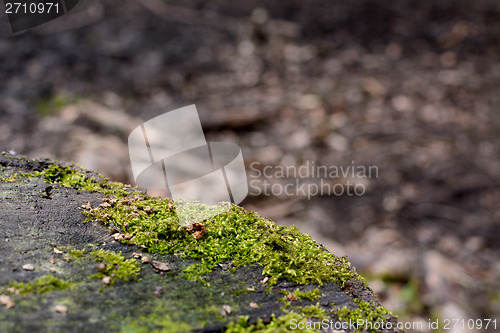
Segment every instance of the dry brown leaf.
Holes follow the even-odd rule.
[[[116,240],[122,240],[123,238],[123,234],[119,233],[115,233],[111,236]]]
[[[164,263],[159,261],[153,260],[152,262],[151,260],[151,265],[152,265],[154,269],[161,271],[169,271],[171,268],[169,264],[168,263]]]
[[[223,305],[220,310],[220,312],[221,316],[226,317],[231,313],[231,307],[228,305]]]
[[[19,295],[19,290],[12,287],[8,287],[10,288],[7,288],[7,292],[8,291],[12,294]]]
[[[55,309],[56,312],[60,313],[65,314],[67,313],[68,309],[66,306],[62,305],[56,305],[54,309]]]
[[[198,230],[200,231],[195,231],[193,234],[193,235],[195,239],[199,239],[202,238],[205,233],[205,231],[203,230]]]
[[[196,222],[191,224],[190,224],[185,227],[188,232],[193,233],[193,235],[195,239],[199,239],[202,238],[206,231],[205,227],[203,223]]]
[[[31,264],[26,264],[22,266],[23,269],[27,271],[32,271],[34,270],[34,266]]]
[[[0,297],[0,303],[4,305],[8,309],[14,307],[14,304],[10,297],[6,295],[1,294]]]

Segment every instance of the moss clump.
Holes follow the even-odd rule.
[[[59,183],[64,186],[77,188],[78,189],[89,191],[95,191],[103,193],[107,195],[112,195],[116,197],[122,197],[130,195],[131,192],[125,189],[122,184],[116,182],[112,182],[108,179],[102,176],[96,177],[93,173],[83,170],[77,170],[76,168],[68,166],[63,167],[55,163],[50,165],[42,171],[37,171],[27,176],[37,176],[44,177],[47,182],[51,184]]]
[[[288,333],[292,332],[311,333],[317,333],[321,327],[320,322],[311,322],[306,315],[291,311],[277,318],[273,315],[271,322],[265,325],[260,318],[257,323],[252,325],[247,325],[248,316],[242,316],[238,322],[233,322],[228,325],[225,332],[228,333],[252,333],[256,332],[263,333]]]
[[[68,253],[74,258],[79,258],[83,256],[85,254],[85,250],[83,249],[80,250],[72,248],[67,248]]]
[[[359,307],[355,309],[351,309],[347,307],[344,307],[338,310],[337,313],[339,320],[349,322],[354,322],[358,323],[358,319],[359,321],[365,324],[358,326],[358,331],[367,330],[371,332],[377,331],[369,327],[377,323],[383,322],[387,320],[387,316],[392,314],[388,310],[383,307],[372,302],[368,302],[357,299],[354,299],[354,301]]]
[[[35,293],[36,294],[42,294],[50,292],[54,290],[61,290],[71,288],[75,285],[72,282],[63,280],[52,275],[45,275],[29,283],[15,283],[11,282],[10,285],[19,292],[19,295],[23,296]]]
[[[132,279],[137,281],[140,273],[141,268],[135,259],[126,259],[119,253],[99,249],[91,252],[97,262],[104,264],[104,269],[93,275],[92,277],[101,279],[106,276],[110,277],[110,285],[112,285],[119,280],[123,280],[127,282]]]
[[[148,197],[136,198],[107,199],[101,206],[84,212],[88,219],[96,219],[119,230],[126,236],[120,241],[146,247],[151,252],[163,254],[175,254],[181,257],[187,257],[201,260],[199,264],[192,265],[183,272],[188,279],[196,279],[212,270],[218,263],[231,262],[233,267],[240,267],[256,263],[263,266],[263,274],[269,277],[269,285],[274,285],[281,279],[303,284],[315,283],[321,285],[331,282],[336,282],[343,288],[346,281],[353,278],[360,278],[350,267],[349,263],[345,257],[340,258],[326,251],[309,236],[301,233],[295,226],[280,226],[240,207],[233,205],[230,210],[204,222],[205,234],[200,238],[196,238],[178,223],[174,205],[172,200]]]
[[[173,202],[167,199],[153,198],[139,192],[134,193],[119,183],[114,183],[105,178],[84,170],[69,166],[63,167],[55,163],[32,175],[44,177],[47,182],[89,191],[98,191],[110,197],[104,204],[83,213],[90,219],[97,219],[127,235],[119,241],[146,247],[151,252],[163,254],[172,254],[202,260],[199,264],[192,265],[184,271],[186,278],[197,279],[210,272],[219,263],[230,261],[235,268],[256,263],[264,267],[263,274],[269,277],[269,285],[275,285],[280,278],[302,284],[316,283],[320,285],[331,282],[336,282],[343,288],[346,281],[355,278],[364,280],[350,268],[350,264],[345,257],[338,257],[326,251],[309,236],[301,234],[297,228],[290,226],[279,226],[270,221],[234,205],[229,211],[218,215],[213,219],[205,221],[206,234],[198,240],[178,223],[177,213]],[[200,210],[209,211],[211,207],[201,204],[191,205],[179,205],[184,210],[195,206],[195,216]],[[183,211],[183,216],[189,216],[189,212]]]
[[[294,294],[298,300],[308,299],[309,300],[313,301],[319,299],[321,296],[321,291],[317,288],[316,288],[307,292],[303,292],[298,289],[297,289],[293,292],[288,292],[284,291],[283,293],[287,296],[291,294]],[[282,299],[279,300],[283,301],[286,301],[286,297]]]
[[[316,288],[312,290],[307,292],[301,292],[299,289],[295,294],[298,299],[307,299],[313,301],[319,299],[321,296],[321,291],[318,289]]]
[[[324,319],[328,318],[326,311],[319,306],[319,303],[315,304],[317,305],[312,305],[301,308],[301,313],[305,316],[309,318],[313,317],[321,320]]]

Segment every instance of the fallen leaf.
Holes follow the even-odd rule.
[[[195,231],[193,234],[193,235],[195,239],[199,239],[202,238],[205,233],[205,230],[198,230],[200,231]]]
[[[1,294],[0,297],[0,303],[4,305],[8,309],[14,307],[14,304],[10,297],[6,295]]]
[[[90,210],[92,208],[90,203],[88,200],[87,204],[80,206],[83,208]]]
[[[62,254],[63,252],[55,247],[54,246],[53,252],[54,250],[54,253],[58,254]]]
[[[142,257],[142,254],[140,253],[133,252],[135,253],[132,254],[133,258],[138,259]]]
[[[161,271],[169,271],[171,268],[169,264],[168,263],[164,263],[159,261],[153,260],[152,262],[151,260],[151,265],[152,265],[154,269]]]
[[[383,84],[374,78],[370,77],[369,78],[365,78],[361,81],[361,85],[364,91],[365,91],[373,97],[376,98],[382,97],[386,95],[387,94],[387,90]]]
[[[220,312],[221,316],[226,317],[231,313],[231,307],[228,305],[223,305],[221,308]]]
[[[149,258],[147,257],[142,257],[141,260],[142,263],[149,263]]]
[[[23,269],[27,271],[32,271],[34,270],[34,266],[31,264],[26,264],[22,266]]]
[[[57,260],[53,258],[50,258],[49,261],[49,263],[54,264],[58,263],[57,262]]]
[[[259,306],[258,304],[254,302],[250,302],[250,304],[249,304],[251,308],[257,309]]]
[[[6,289],[8,290],[6,291],[8,291],[13,294],[18,295],[19,295],[19,290],[11,287],[10,287]]]
[[[64,260],[68,262],[72,259],[69,257],[64,257]]]
[[[57,271],[56,269],[52,268],[51,269],[50,267],[49,272],[54,273],[58,272]]]
[[[297,301],[297,298],[295,294],[292,293],[288,295],[287,294],[286,299],[289,301]]]
[[[123,234],[119,233],[115,233],[111,236],[116,240],[122,240],[123,238]]]
[[[97,270],[102,272],[106,271],[107,267],[106,264],[102,263],[100,263],[96,265]]]
[[[107,207],[111,207],[111,205],[109,203],[105,202],[101,204],[100,203],[100,207],[107,208]]]
[[[264,277],[264,278],[261,282],[261,284],[264,284],[268,282],[269,278],[268,277]]]
[[[108,276],[106,276],[102,278],[102,282],[107,285],[109,285],[111,281],[111,278]]]
[[[204,224],[197,222],[190,224],[185,227],[188,232],[193,233],[193,235],[195,239],[199,239],[202,238],[206,231]]]
[[[252,287],[250,287],[246,289],[248,290],[246,291],[251,291],[252,292],[256,290]]]
[[[55,309],[56,312],[60,313],[65,314],[67,313],[68,309],[66,306],[62,305],[56,305],[54,309]]]

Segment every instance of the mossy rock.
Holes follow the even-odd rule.
[[[61,164],[46,160],[34,160],[2,153],[0,159],[0,302],[0,332],[236,332],[292,332],[317,331],[320,324],[335,328],[346,322],[366,319],[365,323],[384,321],[386,330],[348,326],[346,331],[398,332],[396,318],[380,305],[364,281],[350,266],[347,259],[337,257],[295,228],[279,226],[237,206],[201,224],[182,226],[177,223],[175,208],[171,201],[150,197],[134,188],[110,181],[96,173],[71,164]],[[210,207],[194,205],[194,215]]]

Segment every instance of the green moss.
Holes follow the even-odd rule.
[[[316,318],[320,320],[328,318],[326,311],[319,306],[319,303],[315,304],[317,305],[312,305],[301,308],[301,313],[305,316],[309,318],[313,318],[312,317]]]
[[[383,307],[372,302],[368,302],[357,299],[354,299],[354,301],[359,307],[355,309],[351,309],[347,307],[344,307],[338,310],[337,313],[339,320],[350,322],[358,322],[358,320],[362,320],[363,324],[358,326],[359,333],[363,330],[367,330],[371,332],[375,332],[375,330],[371,329],[370,325],[377,323],[383,322],[387,320],[388,315],[392,315],[389,311]]]
[[[11,282],[10,285],[17,290],[21,296],[32,294],[42,294],[50,292],[56,289],[61,290],[71,288],[75,285],[72,282],[63,280],[52,275],[45,275],[29,283],[15,283]]]
[[[127,282],[131,280],[136,280],[137,282],[140,273],[141,267],[135,259],[126,259],[119,253],[99,249],[92,252],[91,253],[94,257],[96,261],[105,265],[103,270],[92,276],[92,277],[101,279],[106,276],[111,277],[110,284],[111,286],[119,280],[123,280]]]
[[[298,289],[297,289],[293,292],[289,292],[285,291],[281,292],[286,295],[286,296],[293,293],[297,298],[299,300],[307,299],[313,301],[319,299],[321,296],[321,291],[317,288],[314,289],[307,292],[303,292]],[[282,298],[284,299],[279,299],[282,301],[286,301],[286,297]]]
[[[345,282],[353,278],[364,280],[350,268],[350,264],[345,257],[338,257],[328,252],[308,235],[301,234],[298,229],[292,226],[280,226],[240,207],[232,205],[230,210],[204,222],[207,233],[200,239],[196,239],[179,223],[176,207],[180,207],[183,216],[201,216],[215,208],[203,204],[186,202],[174,204],[171,200],[151,197],[137,191],[133,192],[121,184],[110,182],[108,179],[77,167],[63,166],[53,163],[40,172],[34,172],[32,176],[42,176],[49,183],[55,183],[83,190],[101,192],[110,198],[100,206],[84,212],[88,219],[96,219],[109,226],[117,227],[124,234],[130,234],[120,242],[146,247],[149,252],[164,254],[175,254],[181,257],[197,259],[201,262],[184,270],[184,278],[196,280],[209,273],[219,263],[231,261],[233,267],[240,267],[256,263],[263,266],[263,275],[270,277],[268,285],[274,285],[281,279],[303,284],[315,283],[321,285],[334,281],[344,288]]]
[[[171,200],[148,197],[109,199],[101,206],[83,213],[90,219],[96,219],[110,226],[115,226],[124,234],[130,234],[129,240],[120,240],[125,243],[132,243],[146,248],[151,252],[163,254],[175,254],[181,257],[199,259],[200,263],[187,268],[184,272],[187,279],[196,279],[210,272],[219,263],[230,261],[233,267],[239,267],[256,263],[263,266],[263,274],[269,277],[269,285],[274,285],[281,279],[303,284],[315,283],[320,285],[331,282],[337,282],[342,288],[346,281],[352,278],[361,278],[350,267],[349,263],[345,257],[340,258],[326,251],[308,235],[301,234],[297,228],[292,226],[280,226],[240,207],[233,205],[230,210],[204,222],[206,233],[202,238],[197,239],[178,223],[174,204]]]
[[[86,252],[85,249],[81,249],[81,250],[74,248],[70,246],[64,246],[57,249],[60,250],[66,250],[70,256],[71,255],[74,259],[79,258],[83,256]]]
[[[227,327],[225,333],[252,333],[256,332],[263,333],[287,333],[291,332],[312,333],[319,332],[321,322],[316,322],[316,327],[313,326],[315,323],[308,319],[307,315],[291,311],[277,318],[273,315],[271,322],[265,325],[260,318],[257,323],[253,325],[247,325],[248,317],[243,315],[238,322],[230,323]]]
[[[392,274],[389,272],[385,272],[382,274],[370,274],[370,272],[359,272],[369,281],[379,280],[384,281],[385,289],[394,289],[398,290],[397,297],[405,304],[394,311],[395,315],[409,317],[419,314],[425,313],[427,307],[420,297],[419,288],[419,283],[418,279],[398,274]]]
[[[149,299],[145,302],[136,304],[132,311],[131,316],[123,319],[123,313],[120,313],[119,320],[121,324],[117,329],[122,332],[183,332],[204,331],[203,327],[210,326],[222,326],[227,320],[220,315],[221,304],[201,303],[195,297],[181,304],[173,301],[180,298],[185,300],[185,293],[191,291],[184,290],[182,286],[177,285],[174,290],[165,291],[164,297]],[[232,306],[232,311],[238,311],[236,307]]]
[[[37,176],[44,177],[47,182],[51,184],[59,183],[64,186],[77,188],[78,189],[89,191],[95,191],[103,193],[106,195],[111,195],[117,197],[122,197],[130,195],[132,193],[125,189],[122,183],[112,182],[106,178],[101,176],[97,176],[91,172],[81,169],[79,170],[75,167],[67,166],[63,167],[55,163],[50,165],[42,171],[37,171],[28,176]]]
[[[419,290],[418,283],[418,279],[412,279],[406,283],[398,294],[398,297],[403,301],[405,305],[398,314],[405,315],[410,314],[421,313],[425,311],[425,303],[421,300]]]
[[[141,316],[125,323],[122,327],[121,330],[122,333],[176,333],[191,332],[192,328],[189,324],[182,322],[172,321],[170,317],[166,314],[155,313],[145,316]]]
[[[74,258],[79,258],[83,256],[85,254],[85,250],[83,249],[80,250],[72,248],[67,248],[68,253]]]
[[[58,93],[50,98],[41,100],[37,103],[36,108],[37,113],[42,116],[47,116],[55,114],[68,105],[71,101],[69,97],[62,93]]]
[[[15,175],[13,175],[9,177],[0,178],[0,182],[5,182],[12,183],[17,181],[18,177],[18,176],[14,174]]]
[[[490,296],[491,300],[491,302],[495,304],[499,304],[500,306],[500,291],[499,293],[493,294]]]

